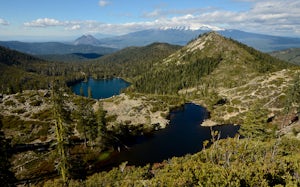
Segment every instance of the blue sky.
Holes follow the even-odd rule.
[[[177,1],[167,0],[163,1],[153,0],[0,0],[0,40],[24,40],[28,39],[45,40],[57,40],[75,38],[83,34],[100,34],[119,35],[140,30],[156,28],[163,28],[183,26],[187,26],[195,30],[203,25],[208,25],[215,29],[238,29],[251,32],[287,36],[293,36],[300,37],[300,1],[296,0],[198,0],[193,0]]]

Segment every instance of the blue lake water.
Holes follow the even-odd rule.
[[[120,78],[106,79],[104,79],[96,80],[92,78],[89,78],[88,81],[84,82],[84,81],[75,84],[70,87],[75,94],[80,95],[80,88],[82,87],[84,95],[84,96],[88,97],[88,88],[90,87],[92,94],[92,98],[97,99],[107,98],[120,94],[121,90],[126,88],[131,84]]]

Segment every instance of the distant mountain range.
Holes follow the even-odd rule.
[[[25,53],[33,55],[47,55],[58,54],[56,55],[71,54],[77,53],[86,54],[96,54],[103,55],[111,53],[117,50],[115,49],[101,46],[89,45],[77,44],[79,45],[68,44],[57,42],[36,42],[32,43],[15,41],[0,41],[0,46],[2,46]]]
[[[157,42],[161,42],[173,44],[178,45],[186,45],[188,42],[202,34],[211,30],[213,30],[213,28],[208,27],[206,28],[201,27],[200,29],[192,29],[188,27],[179,27],[175,28],[168,28],[154,29],[144,30],[123,35],[119,36],[112,37],[99,39],[96,41],[94,37],[91,42],[87,42],[91,37],[79,37],[84,41],[83,43],[85,44],[102,46],[114,48],[124,48],[130,46],[145,46],[152,43]],[[214,29],[215,30],[223,36],[231,38],[255,48],[259,50],[264,52],[268,52],[290,48],[296,47],[300,47],[300,38],[285,37],[266,35],[254,33],[246,32],[237,30]]]
[[[14,41],[0,41],[0,46],[4,46],[16,50],[33,55],[43,55],[42,57],[48,59],[49,55],[58,55],[55,59],[59,59],[61,55],[69,55],[63,59],[77,59],[81,60],[90,59],[91,55],[89,54],[96,54],[92,57],[105,55],[130,46],[145,46],[157,42],[166,43],[183,46],[200,35],[209,31],[214,30],[223,36],[228,37],[255,48],[256,49],[265,52],[269,52],[287,49],[290,48],[300,48],[300,38],[285,37],[266,35],[235,30],[229,30],[206,26],[203,26],[198,28],[184,27],[178,27],[172,28],[168,27],[157,29],[149,29],[118,36],[114,36],[106,38],[97,38],[99,35],[94,36],[90,35],[84,35],[69,43],[51,42],[37,42],[33,43]]]

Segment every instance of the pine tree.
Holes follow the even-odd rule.
[[[89,85],[88,90],[88,97],[91,98],[93,97],[91,87]]]
[[[99,103],[99,107],[97,111],[96,110],[96,115],[97,131],[97,141],[98,143],[102,142],[103,143],[107,129],[106,128],[105,117],[106,113],[103,109],[103,107],[102,103]]]
[[[77,126],[78,130],[79,128],[82,132],[83,130],[84,138],[84,144],[86,148],[87,144],[87,140],[86,123],[86,107],[87,103],[86,103],[84,98],[83,95],[82,86],[80,90],[81,92],[82,90],[82,95],[80,96],[82,96],[80,100],[79,109],[78,114],[79,112],[79,118]]]
[[[84,93],[82,85],[80,88],[80,96],[84,96]]]
[[[60,158],[59,161],[58,165],[58,169],[61,175],[63,182],[66,184],[68,180],[68,161],[66,153],[67,134],[67,130],[66,127],[64,123],[65,113],[63,107],[63,95],[61,91],[58,86],[58,83],[53,81],[52,84],[52,90],[51,95],[53,106],[53,115],[55,127],[55,131],[57,142],[57,151]]]

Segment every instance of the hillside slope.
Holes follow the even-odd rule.
[[[270,55],[271,55],[280,59],[283,60],[296,64],[300,65],[300,48],[293,48],[289,49],[280,51],[275,51],[270,53]]]
[[[45,80],[45,76],[40,75],[36,73],[34,69],[38,66],[44,66],[45,61],[39,59],[35,57],[6,48],[0,46],[0,85],[1,85],[0,89],[0,93],[14,93],[20,91],[25,88],[34,88],[41,85],[40,84],[41,81]]]
[[[51,62],[34,57],[34,56],[0,46],[0,93],[8,94],[20,92],[23,90],[42,89],[49,89],[49,84],[54,78],[62,80],[61,82],[67,83],[78,79],[82,79],[83,75],[80,71],[81,66],[76,64],[70,65],[67,63]]]
[[[168,43],[155,43],[142,47],[129,47],[111,54],[102,57],[98,59],[93,60],[88,63],[90,68],[89,73],[95,77],[104,76],[104,77],[117,76],[128,78],[130,79],[138,77],[151,69],[152,69],[153,64],[165,58],[181,48],[181,46],[166,44]]]

